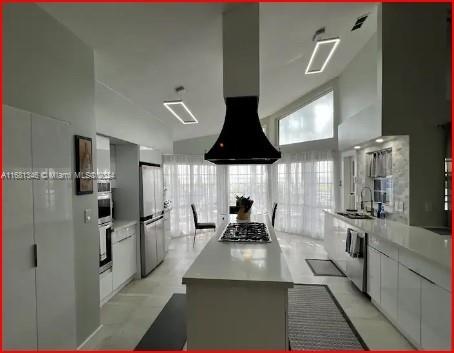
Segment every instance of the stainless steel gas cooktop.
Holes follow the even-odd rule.
[[[250,222],[246,223],[229,223],[225,230],[219,239],[219,241],[232,242],[253,242],[264,243],[271,242],[271,238],[265,224],[256,222]]]

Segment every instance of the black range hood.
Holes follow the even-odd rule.
[[[254,96],[244,96],[240,97],[229,97],[225,98],[226,106],[226,114],[224,124],[220,134],[217,140],[211,149],[205,155],[205,159],[216,164],[272,164],[281,157],[281,152],[275,149],[269,141],[263,131],[259,120],[258,111],[258,97]]]
[[[260,81],[259,40],[259,3],[254,3],[241,4],[230,4],[223,15],[223,87],[226,106],[226,113],[223,127],[217,140],[210,150],[205,154],[205,160],[218,164],[270,164],[281,158],[281,154],[268,140],[262,129],[258,114],[258,108]]]

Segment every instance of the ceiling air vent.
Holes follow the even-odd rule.
[[[366,20],[368,16],[368,14],[364,15],[363,15],[358,18],[357,19],[354,25],[351,30],[352,31],[359,29],[363,25]]]

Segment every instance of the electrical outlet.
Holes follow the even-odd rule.
[[[92,210],[90,209],[85,209],[84,212],[84,223],[89,224],[87,223],[91,223],[92,217]]]

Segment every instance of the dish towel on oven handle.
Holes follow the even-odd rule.
[[[363,257],[363,244],[364,238],[361,237],[358,232],[355,231],[351,229],[347,229],[346,246],[346,250],[345,250],[349,255],[350,257],[359,258]]]

